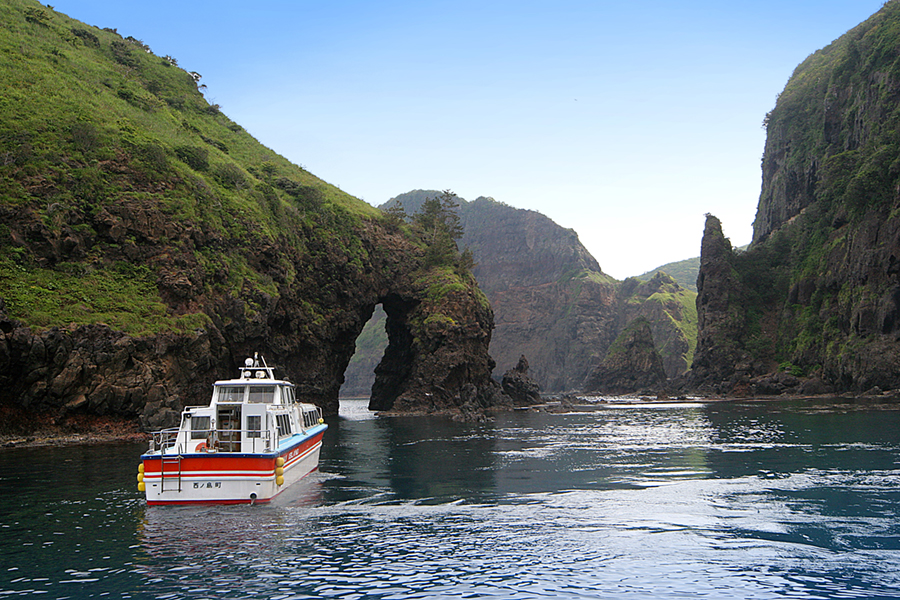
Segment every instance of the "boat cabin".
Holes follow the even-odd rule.
[[[249,453],[273,452],[295,435],[304,433],[321,422],[322,415],[318,406],[297,402],[293,383],[274,378],[273,369],[248,359],[248,363],[241,371],[240,379],[216,381],[209,406],[189,406],[184,409],[180,428],[161,431],[154,435],[151,451],[155,448],[167,453],[179,454],[204,452]]]

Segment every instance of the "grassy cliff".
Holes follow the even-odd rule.
[[[389,341],[377,399],[379,409],[473,411],[502,400],[491,380],[488,347],[494,315],[466,268],[450,268],[422,237],[266,148],[204,98],[200,75],[179,68],[176,57],[158,57],[142,41],[83,24],[31,0],[10,0],[0,4],[0,304],[0,434],[4,427],[33,428],[33,413],[58,424],[71,413],[141,418],[145,428],[176,424],[181,406],[205,401],[208,385],[258,350],[297,385],[299,396],[335,414],[339,387],[361,329],[378,303],[384,305]]]
[[[166,258],[128,256],[137,241],[132,234],[116,238],[117,249],[103,244],[89,219],[123,203],[158,208],[168,220],[191,223],[216,236],[216,248],[197,248],[196,259],[208,272],[227,271],[228,275],[212,284],[239,293],[246,281],[276,293],[278,287],[247,263],[238,248],[286,236],[301,248],[304,241],[297,235],[312,218],[342,232],[361,217],[377,214],[371,207],[331,186],[266,148],[203,97],[199,75],[180,69],[174,57],[157,57],[142,41],[86,25],[30,0],[9,0],[0,6],[0,82],[4,91],[0,100],[0,209],[7,209],[0,230],[0,292],[11,314],[35,326],[102,322],[136,335],[165,330],[187,331],[204,322],[204,317],[168,313],[155,285]],[[9,215],[28,210],[48,228],[47,245],[26,243],[29,232]],[[113,218],[108,227],[119,230]]]

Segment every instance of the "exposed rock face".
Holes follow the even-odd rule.
[[[668,276],[655,277],[644,285],[635,279],[620,283],[602,272],[597,262],[582,245],[574,231],[562,228],[541,213],[514,208],[488,198],[479,198],[471,202],[461,201],[459,210],[465,231],[459,245],[472,249],[476,264],[473,273],[490,301],[495,315],[495,329],[490,350],[501,371],[512,368],[523,353],[529,357],[532,377],[547,392],[578,390],[591,368],[595,366],[625,326],[640,315],[648,319],[665,358],[665,367],[671,378],[680,375],[688,368],[693,353],[695,313],[693,294],[682,289]],[[418,190],[396,197],[381,208],[386,208],[401,203],[408,214],[415,213],[425,199],[436,196],[439,192]]]
[[[501,383],[503,391],[512,399],[514,403],[520,406],[525,406],[537,404],[542,402],[540,391],[540,386],[528,375],[529,365],[527,360],[523,354],[515,367],[507,371],[503,376]]]
[[[584,384],[584,392],[618,395],[633,393],[640,391],[656,391],[665,383],[666,377],[661,358],[654,344],[649,322],[642,318],[634,321],[620,334],[602,362],[592,370]]]
[[[214,348],[222,349],[221,339],[211,339],[207,332],[194,336],[156,336],[152,338],[133,338],[99,325],[90,325],[69,329],[54,328],[36,333],[8,317],[0,306],[0,403],[6,413],[0,428],[0,435],[27,434],[47,425],[60,425],[75,414],[106,415],[133,418],[139,415],[143,428],[156,429],[177,425],[183,406],[195,403],[209,393],[209,385],[216,375]]]
[[[701,249],[701,264],[697,282],[698,336],[696,355],[688,378],[692,386],[718,393],[727,393],[732,391],[739,380],[746,381],[751,375],[747,371],[751,362],[749,354],[741,348],[739,342],[744,326],[744,312],[734,308],[741,291],[733,269],[734,255],[730,242],[723,234],[720,221],[712,215],[707,215]]]
[[[417,255],[422,253],[405,238],[372,223],[359,232],[371,261],[361,273],[347,268],[340,249],[311,234],[306,240],[313,257],[295,256],[294,269],[306,271],[306,278],[282,289],[279,297],[259,297],[259,312],[247,319],[243,299],[220,295],[205,297],[197,294],[204,280],[190,252],[177,252],[139,224],[155,223],[156,219],[123,219],[126,235],[148,242],[135,245],[134,251],[151,263],[159,253],[166,253],[166,262],[185,265],[183,273],[196,275],[196,285],[188,274],[174,280],[161,275],[160,290],[176,304],[191,304],[209,312],[211,324],[192,335],[161,334],[137,339],[102,325],[32,331],[3,313],[0,322],[0,404],[63,415],[70,410],[140,417],[147,428],[175,425],[183,405],[206,402],[210,383],[218,377],[231,377],[244,357],[258,350],[296,384],[301,399],[319,404],[329,415],[338,412],[337,394],[356,339],[377,304],[384,305],[391,344],[380,366],[370,405],[373,410],[414,411],[452,411],[462,406],[484,408],[508,403],[490,377],[494,364],[487,351],[491,336],[492,310],[473,283],[436,298],[428,289],[440,283],[440,275],[430,277],[420,271]],[[292,256],[290,246],[263,245],[246,249],[252,263],[266,265],[266,256]],[[8,220],[15,238],[21,229],[42,230],[27,210]],[[50,265],[61,258],[52,252],[53,244],[37,244],[36,250]],[[306,311],[311,303],[323,307],[325,322],[313,323]],[[104,247],[105,235],[96,233],[94,243],[78,241],[96,250]],[[182,224],[169,225],[179,238]],[[122,215],[128,215],[127,207],[118,207]]]
[[[522,354],[530,357],[531,375],[545,391],[574,390],[580,385],[591,366],[597,348],[607,348],[615,338],[617,325],[616,304],[617,282],[603,273],[596,261],[581,244],[575,232],[561,227],[545,216],[534,211],[516,209],[488,198],[479,198],[471,202],[461,201],[459,210],[464,230],[459,246],[472,250],[476,264],[472,272],[490,301],[495,317],[495,329],[490,350],[501,372],[514,367]],[[408,213],[414,213],[425,199],[438,193],[419,190],[393,198],[389,204],[400,202]]]
[[[708,219],[698,285],[699,342],[691,380],[719,392],[757,394],[819,390],[863,392],[871,388],[900,388],[900,187],[900,153],[894,136],[900,121],[900,69],[895,61],[900,21],[900,3],[890,2],[871,18],[799,65],[768,118],[760,202],[754,226],[754,242],[745,254],[734,253],[722,239],[716,220]]]

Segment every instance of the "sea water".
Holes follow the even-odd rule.
[[[358,401],[342,402],[342,416],[330,420],[318,472],[285,492],[268,506],[147,507],[136,487],[137,466],[144,444],[110,444],[56,448],[0,449],[0,597],[198,599],[381,598],[900,598],[900,405],[836,400],[646,404],[611,402],[570,413],[519,411],[502,414],[483,424],[428,417],[376,418]]]

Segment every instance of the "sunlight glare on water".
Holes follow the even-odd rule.
[[[360,402],[343,402],[341,418],[331,420],[318,471],[267,506],[146,507],[134,489],[134,470],[142,447],[131,444],[88,448],[14,449],[0,452],[0,483],[6,503],[0,508],[0,598],[48,593],[49,597],[85,598],[108,593],[134,598],[642,598],[900,598],[900,412],[890,405],[843,407],[792,402],[694,403],[641,406],[592,407],[580,413],[554,414],[520,411],[497,415],[492,422],[470,424],[429,417],[374,418]]]

